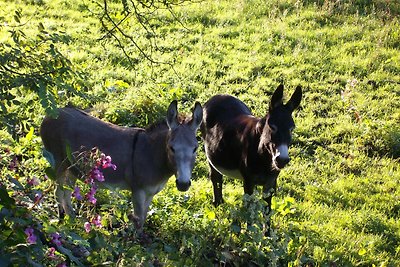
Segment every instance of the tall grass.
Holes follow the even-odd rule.
[[[242,99],[258,117],[266,114],[271,94],[279,83],[284,83],[289,96],[295,85],[301,84],[305,89],[301,109],[294,114],[296,125],[293,145],[290,150],[292,161],[279,177],[272,226],[275,232],[269,239],[262,235],[262,219],[257,217],[261,208],[258,195],[244,199],[251,209],[243,210],[242,185],[229,179],[223,189],[227,203],[218,208],[211,207],[212,189],[207,177],[207,165],[204,153],[200,148],[193,185],[187,195],[182,195],[171,184],[155,198],[146,228],[152,239],[151,244],[142,245],[135,240],[104,236],[104,241],[114,253],[94,250],[89,262],[97,264],[118,259],[126,265],[147,263],[184,266],[239,265],[243,264],[305,266],[400,266],[400,173],[399,166],[400,144],[400,27],[399,23],[400,5],[397,1],[294,1],[290,0],[212,1],[195,2],[177,7],[174,11],[179,23],[167,12],[160,10],[154,14],[159,51],[152,54],[157,60],[174,64],[150,64],[128,42],[124,44],[135,62],[129,62],[112,38],[99,39],[104,33],[94,14],[95,7],[91,1],[1,1],[0,16],[2,20],[0,40],[10,42],[7,31],[12,25],[12,13],[20,8],[27,34],[34,30],[40,21],[48,31],[59,31],[68,42],[59,42],[59,48],[73,63],[75,68],[87,74],[88,98],[68,97],[61,99],[60,106],[69,102],[83,108],[90,108],[96,116],[118,124],[143,126],[160,118],[171,100],[176,98],[187,112],[195,100],[203,102],[216,93],[230,93]],[[128,21],[124,28],[145,46],[147,41],[143,31],[132,21]],[[112,193],[105,192],[103,202],[128,210],[128,206],[115,203],[108,199]],[[246,220],[253,216],[255,220],[253,227]],[[39,124],[42,114],[38,114],[35,123]]]

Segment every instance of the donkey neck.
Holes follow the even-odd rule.
[[[268,147],[270,146],[272,133],[267,124],[269,113],[267,116],[261,118],[253,117],[247,120],[247,124],[244,124],[243,126],[241,143],[243,144],[243,148],[246,152],[242,156],[246,157],[245,161],[250,160],[250,161],[255,160],[260,160],[261,158],[265,158],[265,149],[264,152],[259,150],[261,143]]]
[[[269,144],[270,142],[271,144],[272,133],[271,129],[268,126],[268,121],[270,117],[270,113],[266,113],[268,114],[264,117],[260,119],[259,124],[260,122],[260,126],[257,130],[260,143],[262,141]]]
[[[271,136],[270,135],[269,129],[265,129],[266,119],[266,117],[260,118],[255,117],[251,115],[246,115],[241,117],[239,121],[237,121],[238,125],[240,125],[242,134],[241,135],[241,142],[245,142],[248,141],[252,144],[257,146],[259,142],[263,135]],[[266,130],[269,132],[264,132]]]
[[[149,127],[143,132],[141,137],[142,141],[139,140],[136,146],[136,151],[134,152],[136,156],[136,160],[139,164],[141,170],[134,170],[134,172],[139,173],[147,176],[153,180],[157,179],[161,180],[168,179],[174,173],[174,169],[168,158],[167,144],[169,129],[165,122],[159,122]]]

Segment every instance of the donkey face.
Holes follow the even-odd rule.
[[[198,144],[196,137],[196,132],[201,123],[203,114],[201,106],[197,101],[192,112],[192,120],[181,122],[178,119],[177,102],[173,101],[168,108],[167,117],[167,123],[170,131],[167,143],[167,150],[169,161],[175,168],[176,185],[179,191],[187,191],[191,184],[191,174],[194,166]]]
[[[273,166],[279,170],[283,168],[290,160],[288,152],[288,148],[292,140],[292,132],[295,126],[292,116],[292,111],[299,106],[302,96],[302,90],[300,86],[298,86],[288,102],[283,105],[283,85],[279,85],[273,95],[271,101],[269,112],[266,118],[266,122],[263,130],[259,148],[259,151],[267,149],[271,155],[272,153]]]

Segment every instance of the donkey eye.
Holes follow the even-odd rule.
[[[172,153],[175,153],[175,149],[171,146],[169,146],[169,150],[170,149]]]
[[[273,124],[269,124],[270,130],[271,128],[272,133],[276,133],[278,131],[278,127],[277,126]]]

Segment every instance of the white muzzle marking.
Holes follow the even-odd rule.
[[[276,155],[275,156],[275,157],[279,157],[283,159],[288,159],[289,157],[288,149],[288,145],[284,144],[283,144],[279,146],[278,146]]]
[[[288,147],[289,146],[285,144],[281,144],[283,145],[278,146],[275,151],[275,155],[274,153],[273,158],[272,164],[275,169],[280,170],[282,166],[279,166],[279,163],[277,162],[278,158],[281,160],[289,160]]]

